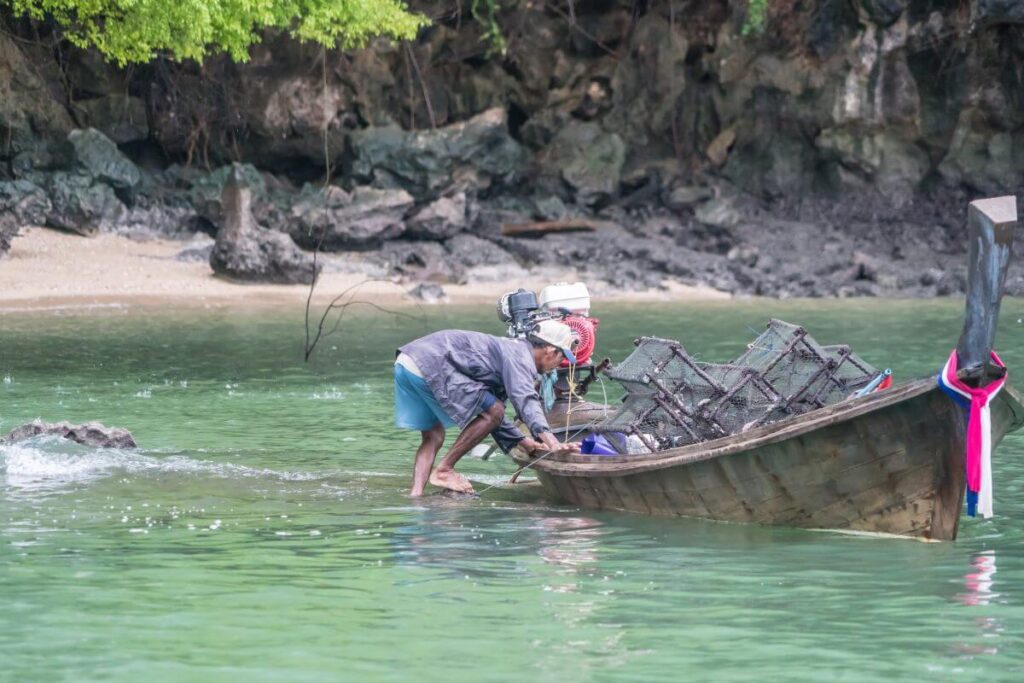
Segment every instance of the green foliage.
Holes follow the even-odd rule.
[[[764,29],[768,0],[748,0],[747,13],[741,31],[742,35],[749,35],[755,33],[760,34]]]
[[[496,18],[498,10],[498,0],[472,0],[471,7],[472,16],[484,29],[484,38],[489,44],[488,55],[496,54],[503,55],[506,50],[506,41]]]
[[[16,12],[41,19],[49,15],[63,28],[69,41],[81,47],[95,47],[108,58],[122,65],[131,62],[147,62],[160,55],[179,60],[192,59],[200,62],[207,54],[224,51],[237,61],[246,61],[250,45],[259,41],[261,30],[274,28],[286,30],[297,39],[331,47],[359,47],[373,36],[384,35],[399,39],[412,39],[428,18],[408,12],[404,0],[0,0]]]

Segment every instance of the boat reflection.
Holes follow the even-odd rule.
[[[1001,595],[991,589],[997,572],[995,550],[985,550],[973,556],[970,563],[971,568],[964,576],[965,591],[956,596],[958,602],[969,607],[989,605]],[[1004,629],[1000,621],[991,615],[980,615],[975,620],[979,635],[985,642],[965,642],[955,644],[951,649],[956,656],[968,658],[979,655],[994,655],[999,653],[996,640],[1002,633]]]
[[[992,587],[997,569],[995,550],[985,550],[971,558],[971,570],[964,576],[965,586],[965,591],[957,596],[958,600],[966,606],[973,606],[988,605],[994,599],[999,597],[999,593],[993,592]]]
[[[566,581],[547,585],[546,589],[555,592],[565,593],[574,592],[578,589],[578,576],[593,576],[598,557],[597,548],[604,533],[601,522],[589,517],[552,517],[540,518],[538,525],[538,554],[546,562],[557,567],[558,576],[565,577]]]

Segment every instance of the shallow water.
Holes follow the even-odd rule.
[[[0,681],[140,681],[532,680],[551,681],[678,680],[949,680],[969,675],[995,681],[1024,681],[1024,435],[1011,435],[995,454],[996,518],[962,520],[960,540],[943,544],[583,511],[546,502],[534,486],[507,486],[509,459],[467,460],[462,467],[481,488],[500,483],[477,500],[405,497],[416,436],[391,428],[391,349],[429,330],[458,325],[501,333],[490,307],[428,309],[419,320],[366,315],[351,317],[306,366],[302,361],[301,312],[121,309],[0,314],[0,433],[30,419],[96,421],[130,428],[142,447],[131,451],[94,451],[44,438],[0,449]],[[704,360],[734,358],[771,315],[805,324],[821,343],[848,343],[867,360],[904,378],[936,372],[956,340],[962,304],[955,302],[766,302],[644,306],[600,305],[599,355],[624,358],[638,333],[678,338]],[[1024,366],[1024,301],[1006,301],[998,345],[1011,370]]]

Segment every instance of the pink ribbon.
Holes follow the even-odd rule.
[[[983,387],[972,387],[957,378],[958,357],[955,349],[951,354],[940,376],[940,381],[944,388],[962,397],[970,405],[966,443],[966,474],[968,490],[978,494],[978,511],[985,517],[992,517],[991,441],[990,402],[1005,384],[1007,374]],[[1005,369],[1005,365],[993,350],[990,356],[996,365]]]

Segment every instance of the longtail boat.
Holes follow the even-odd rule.
[[[936,540],[953,540],[957,536],[966,490],[967,413],[929,376],[737,433],[679,447],[628,455],[549,454],[535,457],[518,450],[511,454],[518,465],[534,469],[546,494],[559,501],[590,509],[616,510],[655,515],[686,516],[733,522],[884,533]],[[996,325],[1017,216],[1014,196],[973,201],[968,208],[969,268],[965,323],[955,352],[956,378],[972,387],[985,387],[1004,380],[1005,370],[991,361]],[[1024,405],[1020,394],[1006,383],[991,399],[988,418],[991,448],[1024,424]],[[551,424],[591,425],[606,407],[591,404],[566,416],[563,405],[554,407]]]

